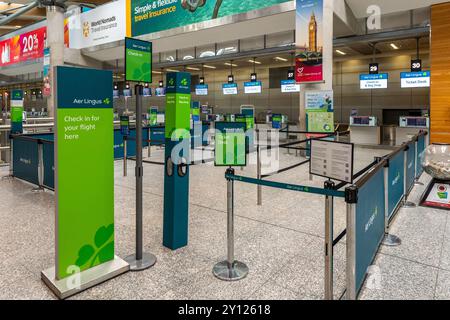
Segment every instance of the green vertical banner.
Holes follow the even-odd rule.
[[[140,40],[131,38],[125,38],[125,77],[126,81],[143,82],[148,83],[152,83],[152,43],[150,42]]]
[[[149,109],[149,122],[150,126],[155,126],[157,125],[157,121],[158,109],[153,107]]]
[[[189,198],[190,128],[191,96],[191,77],[190,73],[180,72],[178,73],[168,73],[166,81],[167,86],[166,95],[166,113],[165,136],[165,159],[164,198],[163,237],[163,245],[171,250],[175,250],[183,247],[188,244],[188,226]]]
[[[59,66],[55,68],[56,82],[56,94],[55,178],[56,216],[56,279],[62,279],[70,275],[75,270],[83,271],[114,259],[114,171],[113,136],[112,71],[107,71]]]
[[[23,133],[23,122],[24,100],[24,95],[23,90],[12,90],[11,95],[11,133],[19,133],[19,134]]]

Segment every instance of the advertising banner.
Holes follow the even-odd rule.
[[[430,87],[431,83],[431,75],[430,71],[425,71],[421,72],[402,72],[401,75],[401,87],[404,88],[421,88]]]
[[[78,271],[83,271],[114,259],[114,153],[113,133],[112,72],[99,70],[67,67],[55,67],[57,98],[56,104],[55,175],[56,186],[55,190],[57,223],[56,228],[56,278],[60,280]]]
[[[152,81],[152,43],[150,42],[140,40],[131,38],[125,38],[125,81],[129,81],[151,83]]]
[[[24,100],[23,94],[23,90],[12,90],[11,93],[11,100],[10,104],[11,108],[11,133],[23,133],[23,115],[24,107],[23,98]]]
[[[372,263],[381,242],[384,237],[385,231],[385,213],[384,190],[384,174],[383,170],[377,170],[379,171],[358,190],[358,202],[356,206],[355,223],[355,248],[356,252],[355,263],[355,278],[356,292],[359,292],[362,286],[369,267]]]
[[[253,82],[245,82],[244,85],[244,93],[247,94],[260,94],[262,91],[262,82],[260,81],[255,81]]]
[[[326,133],[334,131],[334,94],[332,90],[327,90],[323,91],[309,91],[305,92],[305,105],[307,117],[307,131],[314,132],[322,132]]]
[[[68,18],[68,35],[69,47],[75,49],[80,49],[108,43],[122,40],[126,35],[126,7],[125,2],[129,0],[119,0],[98,7],[89,11],[73,15]]]
[[[223,93],[225,95],[237,95],[238,93],[238,87],[236,83],[227,83],[222,85]]]
[[[450,210],[450,184],[443,182],[434,183],[422,205],[441,208],[445,209]]]
[[[2,41],[0,41],[0,49],[1,53],[0,60],[0,67],[14,64],[43,57],[44,51],[44,44],[46,36],[46,27],[42,27],[35,30],[24,33]]]
[[[50,57],[50,48],[44,48],[43,70],[43,88],[42,93],[44,97],[48,97],[51,96],[51,78]]]
[[[387,73],[383,73],[385,74],[366,74],[360,75],[360,90],[377,89],[387,89],[388,87],[388,78],[389,78]]]
[[[195,0],[131,0],[128,16],[131,18],[127,27],[131,36],[136,36],[153,33],[197,23],[256,10],[270,7],[281,3],[290,2],[290,0],[249,0],[244,3],[240,0],[215,1]]]
[[[323,0],[296,0],[296,62],[295,79],[297,83],[321,82],[324,80],[323,69]]]
[[[215,166],[246,166],[246,138],[245,134],[246,130],[246,122],[215,122],[216,137],[215,140],[216,141],[215,150]]]

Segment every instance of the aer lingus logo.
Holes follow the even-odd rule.
[[[183,78],[181,81],[181,85],[186,86],[188,82],[186,78]]]
[[[105,98],[103,101],[103,103],[109,105],[110,103],[110,99],[109,98]]]
[[[168,82],[170,86],[173,86],[175,81],[174,78],[170,78]]]

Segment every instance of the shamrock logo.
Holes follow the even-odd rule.
[[[168,82],[170,86],[173,86],[174,84],[174,78],[170,78]]]
[[[87,244],[80,248],[78,255],[78,259],[76,260],[75,265],[79,266],[80,268],[86,265],[89,268],[95,265],[103,263],[108,261],[114,258],[114,224],[109,224],[111,225],[101,227],[98,229],[94,237],[94,245]]]
[[[109,98],[105,98],[103,101],[103,103],[109,105],[110,103],[110,99]]]
[[[188,81],[186,80],[188,79],[184,78],[181,80],[181,84],[184,86],[186,86]]]

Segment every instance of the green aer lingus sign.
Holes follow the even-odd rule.
[[[56,229],[56,277],[61,280],[77,270],[82,271],[114,259],[114,177],[113,134],[112,73],[108,71],[67,67],[57,67],[55,70],[57,97],[55,148],[55,187],[57,224]]]
[[[131,38],[125,38],[125,69],[126,81],[143,82],[148,83],[152,83],[152,43],[150,42],[140,40]]]

